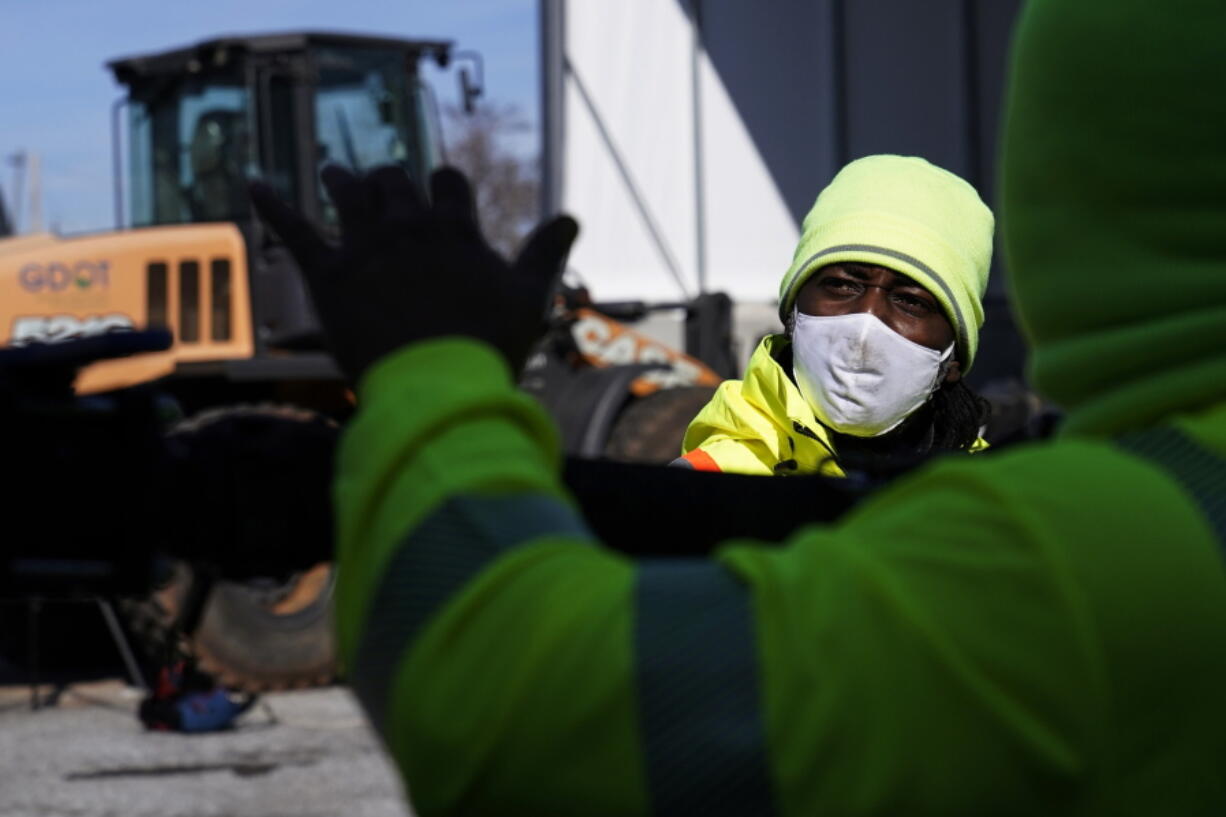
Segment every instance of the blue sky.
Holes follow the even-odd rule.
[[[537,9],[535,0],[206,0],[197,3],[168,0],[0,0],[0,158],[24,148],[41,155],[45,223],[67,233],[109,228],[113,224],[110,133],[110,107],[122,92],[103,64],[113,58],[185,45],[222,34],[324,29],[415,38],[451,39],[460,47],[480,51],[485,61],[486,100],[518,106],[533,127],[529,136],[512,147],[521,152],[535,150],[538,89]],[[428,74],[442,105],[457,101],[455,69],[441,75],[433,69]],[[13,173],[7,162],[0,166],[0,186],[11,203]]]

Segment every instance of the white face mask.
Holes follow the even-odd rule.
[[[824,317],[806,315],[796,310],[794,314],[793,347],[793,372],[800,391],[821,423],[839,432],[860,437],[876,437],[889,432],[925,403],[942,382],[954,349],[953,343],[942,353],[906,339],[870,313],[861,313]]]

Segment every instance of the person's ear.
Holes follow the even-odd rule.
[[[951,359],[944,378],[944,383],[957,383],[962,377],[960,363],[957,359]]]

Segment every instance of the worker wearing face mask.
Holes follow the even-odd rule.
[[[780,288],[780,314],[787,331],[764,338],[752,357],[743,380],[727,380],[689,426],[677,464],[701,470],[770,475],[810,473],[841,477],[851,470],[887,474],[942,451],[975,451],[987,446],[978,435],[987,418],[988,405],[962,382],[976,355],[992,249],[993,215],[968,182],[917,157],[876,155],[850,162],[821,194],[803,224],[801,240]]]

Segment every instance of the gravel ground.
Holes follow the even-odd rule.
[[[9,817],[204,817],[214,815],[234,817],[412,817],[399,778],[348,690],[337,688],[268,694],[228,732],[198,735],[145,732],[134,714],[140,695],[117,680],[70,685],[54,707],[32,710],[28,687],[0,686],[0,816]]]

